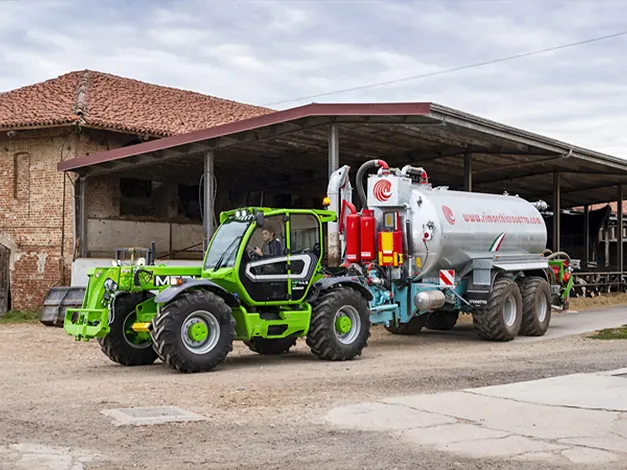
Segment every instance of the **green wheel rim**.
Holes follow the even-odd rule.
[[[350,318],[347,316],[341,315],[336,318],[335,322],[335,326],[336,330],[340,335],[344,335],[350,331],[352,326],[352,322]]]
[[[132,325],[136,322],[136,315],[134,311],[133,311],[127,315],[124,321],[124,338],[127,343],[131,346],[138,349],[143,349],[152,346],[152,341],[149,333],[141,332],[137,332],[132,329]]]
[[[205,310],[198,310],[187,316],[183,323],[180,333],[184,347],[189,351],[195,354],[206,354],[213,350],[217,345],[219,341],[221,328],[217,319],[212,313]]]
[[[196,342],[201,342],[205,340],[208,336],[209,331],[207,325],[201,322],[199,322],[194,324],[189,328],[188,332],[190,339]]]
[[[338,310],[335,315],[334,327],[336,336],[341,344],[350,345],[359,337],[361,330],[361,320],[358,312],[352,305],[345,305]]]

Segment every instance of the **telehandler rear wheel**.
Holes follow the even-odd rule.
[[[473,323],[479,336],[483,339],[494,341],[509,341],[515,338],[519,332],[522,320],[522,297],[517,284],[512,280],[508,278],[500,278],[495,281],[486,307],[473,312]]]
[[[425,327],[427,320],[427,314],[423,314],[411,318],[409,322],[402,324],[397,325],[390,323],[390,325],[385,327],[386,330],[391,333],[397,335],[416,335],[420,333],[423,327]]]
[[[252,351],[264,355],[278,355],[289,352],[290,348],[296,345],[297,339],[296,337],[291,337],[272,339],[255,337],[248,341],[244,341],[244,344]]]
[[[146,299],[140,292],[134,294],[121,294],[114,300],[113,309],[113,317],[110,325],[110,331],[105,337],[97,339],[103,353],[111,360],[116,363],[127,366],[137,366],[153,364],[158,357],[150,337],[147,333],[137,333],[130,328],[136,320],[135,306]]]
[[[234,326],[235,322],[231,310],[221,297],[207,291],[198,290],[185,292],[168,304],[161,308],[159,313],[153,321],[153,328],[151,332],[156,350],[161,360],[172,368],[181,372],[191,373],[196,372],[207,372],[224,363],[228,354],[233,348],[232,344],[235,336]]]
[[[313,306],[310,328],[306,339],[306,343],[314,354],[323,360],[338,361],[351,360],[361,355],[362,351],[367,345],[367,341],[370,335],[370,316],[368,302],[364,296],[354,289],[346,287],[337,287],[321,295]]]
[[[519,334],[527,336],[540,336],[544,335],[550,325],[552,302],[550,287],[547,281],[540,277],[522,278],[520,289],[522,294],[523,305],[522,320]]]

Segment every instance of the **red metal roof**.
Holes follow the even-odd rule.
[[[274,112],[272,109],[245,104],[189,91],[156,85],[100,72],[86,70],[72,72],[53,79],[0,94],[0,129],[28,128],[69,124],[80,120],[82,125],[131,133],[162,137],[186,133]]]
[[[59,163],[57,167],[59,171],[67,171],[105,162],[119,160],[129,157],[185,145],[197,143],[221,137],[305,118],[321,116],[333,117],[352,116],[366,116],[370,117],[387,116],[426,116],[430,114],[430,103],[380,103],[318,104],[311,104],[233,122],[181,135],[177,135],[130,146],[68,160]]]

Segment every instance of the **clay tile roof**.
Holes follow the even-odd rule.
[[[161,137],[190,132],[274,112],[272,109],[255,106],[184,90],[155,85],[114,75],[86,70],[69,73],[53,79],[0,94],[0,128],[23,128],[66,124],[79,121],[86,126]]]
[[[617,213],[618,206],[618,202],[607,202],[609,203],[604,203],[591,205],[589,209],[592,210],[597,210],[605,207],[608,205],[610,206],[613,214]],[[627,214],[627,202],[623,201],[623,214]]]

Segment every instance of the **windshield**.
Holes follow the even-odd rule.
[[[235,263],[236,257],[238,250],[239,244],[251,222],[249,221],[240,221],[232,219],[226,221],[219,227],[211,244],[205,261],[204,270],[215,269],[219,263],[221,267],[233,267]]]

